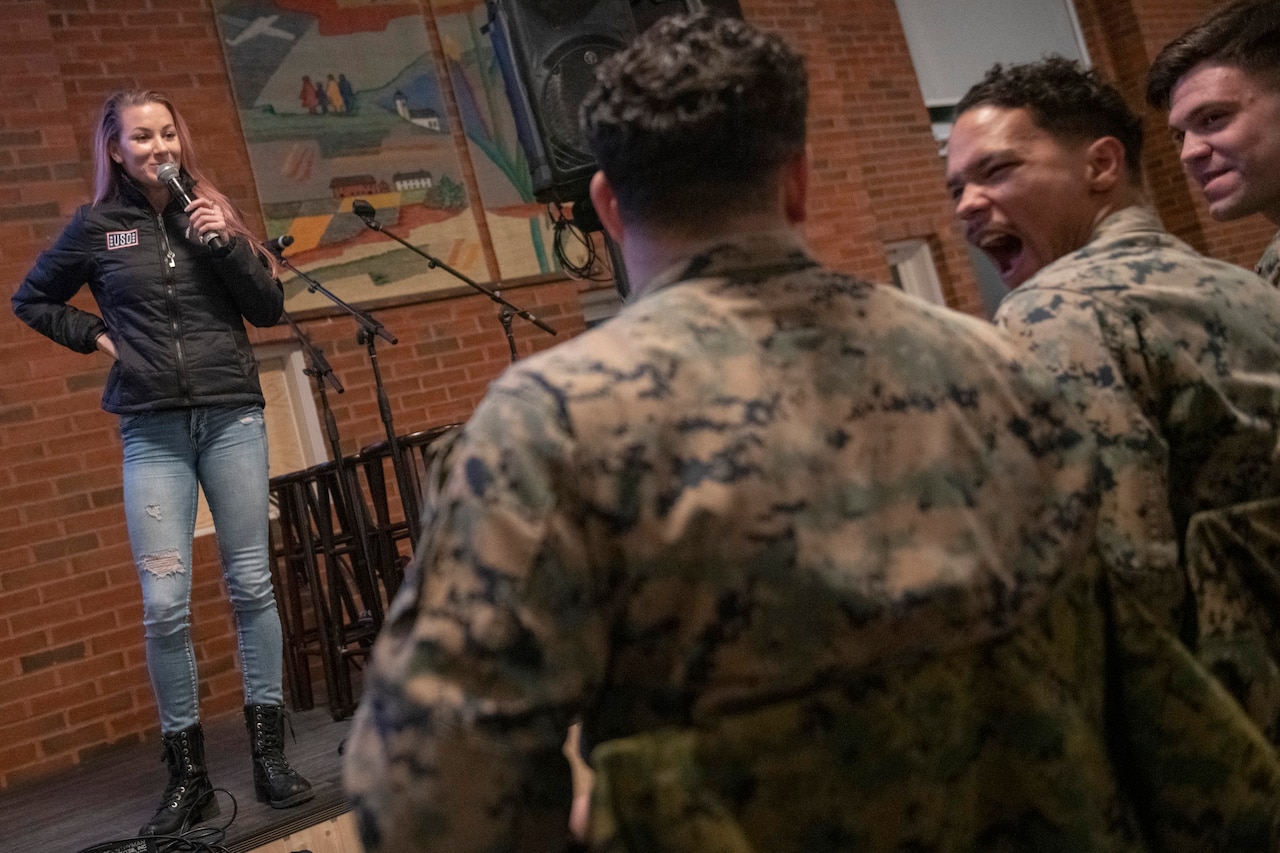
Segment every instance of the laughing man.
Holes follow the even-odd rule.
[[[948,185],[968,240],[993,260],[1010,291],[999,307],[995,321],[1055,374],[1059,385],[1086,417],[1098,437],[1104,484],[1098,537],[1101,550],[1116,582],[1135,590],[1156,616],[1178,632],[1246,708],[1273,743],[1280,742],[1280,673],[1270,641],[1280,616],[1267,610],[1261,586],[1280,588],[1269,567],[1280,563],[1280,463],[1276,456],[1280,398],[1280,292],[1241,268],[1201,256],[1165,230],[1147,201],[1140,174],[1141,123],[1115,89],[1069,60],[1054,57],[1037,63],[992,69],[961,101],[948,152]]]

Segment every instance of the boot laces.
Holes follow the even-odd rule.
[[[292,725],[287,713],[282,711],[274,724],[268,724],[266,714],[258,713],[255,717],[254,722],[258,752],[257,756],[263,768],[270,777],[294,774],[284,754],[283,730],[286,723],[292,733]]]
[[[198,774],[192,760],[189,748],[184,749],[182,741],[177,738],[164,741],[160,759],[168,765],[169,773],[169,780],[163,795],[164,804],[161,809],[176,809],[187,789],[187,782]]]

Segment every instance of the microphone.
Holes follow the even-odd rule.
[[[178,165],[172,162],[167,162],[160,165],[157,171],[157,178],[167,186],[173,196],[182,203],[184,207],[189,206],[194,200],[182,183],[179,176],[180,172]],[[226,245],[225,240],[218,233],[200,234],[200,241],[212,249],[221,249]]]
[[[366,225],[377,230],[379,225],[375,222],[376,212],[374,207],[364,199],[356,199],[353,203],[352,208],[352,212],[364,221]]]
[[[294,242],[294,238],[288,234],[284,234],[272,240],[266,241],[264,245],[270,252],[278,257],[282,256],[284,250]]]

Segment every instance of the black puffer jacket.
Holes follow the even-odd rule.
[[[263,404],[255,360],[243,320],[260,327],[274,325],[283,313],[282,290],[246,241],[232,238],[223,249],[212,250],[185,236],[187,217],[176,202],[157,215],[136,187],[127,186],[120,197],[80,208],[54,245],[43,252],[12,299],[15,314],[33,328],[66,347],[85,353],[94,352],[98,335],[107,331],[119,354],[105,385],[102,408],[118,414],[206,405]],[[87,282],[102,317],[66,304]]]

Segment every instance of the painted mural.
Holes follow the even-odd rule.
[[[446,103],[420,6],[383,0],[214,0],[216,16],[269,239],[287,233],[295,240],[285,256],[341,298],[353,304],[459,286],[458,281],[389,237],[369,229],[351,210],[357,198],[374,206],[381,226],[479,282],[491,280],[456,147]],[[533,211],[504,189],[507,175],[489,176],[487,167],[475,164],[483,196],[495,198],[493,220],[517,220],[522,227],[491,228],[503,278],[551,270],[546,261],[549,234]],[[329,301],[295,277],[285,277],[286,307],[292,311],[325,307]],[[500,114],[505,102],[492,105]]]
[[[487,14],[483,0],[432,0],[432,5],[455,98],[502,275],[507,278],[550,272],[553,268],[552,231],[545,205],[535,202],[527,161],[518,143],[515,124],[491,41],[485,31]]]

